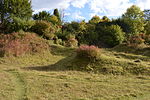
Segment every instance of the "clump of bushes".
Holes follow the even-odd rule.
[[[144,43],[145,40],[141,37],[138,35],[133,35],[135,36],[130,36],[128,39],[128,44],[138,44],[136,45]]]
[[[33,33],[34,32],[38,34],[38,35],[42,36],[47,39],[53,39],[55,35],[54,34],[56,31],[55,26],[54,28],[54,24],[53,26],[50,22],[42,21],[36,21],[34,25],[33,25],[31,29]]]
[[[10,56],[20,56],[26,54],[30,54],[43,52],[47,50],[49,50],[49,45],[47,41],[39,37],[34,33],[18,32],[14,33],[5,35],[7,34],[1,34],[0,37],[0,55],[1,57]]]
[[[125,37],[125,35],[120,26],[116,25],[113,25],[109,26],[99,26],[99,28],[97,30],[99,34],[99,38],[101,42],[105,43],[107,45],[112,47],[122,43],[124,41]]]
[[[94,61],[98,58],[99,54],[99,48],[98,48],[95,46],[82,45],[76,50],[77,52],[77,57],[82,58],[86,58],[92,60],[90,61]]]
[[[63,45],[63,43],[62,39],[57,38],[59,37],[54,37],[54,43],[58,45]]]
[[[75,35],[71,34],[70,34],[66,36],[67,40],[65,45],[68,47],[77,47],[78,45],[78,41],[75,37]]]
[[[77,47],[78,45],[78,41],[74,38],[69,39],[66,43],[66,46],[69,47]]]
[[[146,34],[142,33],[138,35],[143,39],[144,39],[144,43],[146,44],[150,44],[150,34]]]
[[[134,35],[129,37],[127,43],[129,44],[127,45],[136,46],[143,44],[150,44],[150,35],[142,33],[140,34]]]

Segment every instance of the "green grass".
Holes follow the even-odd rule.
[[[28,55],[20,57],[8,58],[1,58],[0,61],[0,100],[149,100],[150,96],[150,77],[148,73],[144,74],[130,74],[117,74],[109,73],[105,74],[101,72],[94,73],[94,71],[87,72],[85,71],[78,71],[76,64],[80,67],[80,66],[84,66],[87,64],[87,60],[75,59],[75,49],[62,47],[61,46],[51,45],[51,53],[47,53],[32,55]],[[102,55],[100,60],[91,66],[97,65],[96,70],[99,70],[99,68],[106,67],[114,69],[114,67],[118,66],[130,68],[133,70],[132,67],[149,67],[150,61],[150,57],[146,55],[137,54],[133,53],[126,53],[122,51],[110,50],[101,50]],[[140,62],[135,62],[136,60],[140,60]],[[107,72],[111,72],[109,69]]]

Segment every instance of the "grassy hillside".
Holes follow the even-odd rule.
[[[1,58],[0,61],[0,100],[148,100],[150,97],[150,80],[149,73],[150,61],[149,50],[144,50],[143,54],[139,53],[135,53],[135,51],[129,52],[125,52],[125,47],[128,49],[126,46],[117,47],[113,49],[102,49],[101,52],[100,59],[94,63],[90,63],[82,59],[76,58],[75,48],[68,48],[55,45],[51,45],[51,51],[40,54],[22,56],[18,57],[13,57]],[[87,65],[90,66],[89,73],[81,68],[87,66]]]

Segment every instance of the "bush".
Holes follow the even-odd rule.
[[[35,34],[33,33],[17,32],[16,33],[8,34],[9,35],[1,34],[0,37],[0,52],[1,56],[0,54],[1,57],[8,56],[18,56],[23,55],[28,53],[29,54],[44,52],[44,51],[49,50],[49,46],[47,41],[39,37]]]
[[[127,44],[133,45],[137,45],[146,43],[144,44],[150,44],[150,35],[148,34],[140,33],[142,34],[139,34],[132,36],[129,37],[127,42],[129,43]]]
[[[102,26],[98,28],[100,30],[96,30],[99,32],[99,38],[101,41],[102,42],[112,47],[122,43],[123,42],[125,38],[124,33],[120,27],[121,26],[116,25],[112,25],[110,26]]]
[[[15,17],[14,16],[13,21],[14,22],[10,23],[10,28],[12,31],[10,32],[17,32],[21,30],[25,31],[29,31],[34,24],[34,21],[30,20],[22,19]]]
[[[145,34],[143,33],[138,35],[143,39],[144,39],[145,44],[150,44],[150,34]]]
[[[144,39],[141,39],[143,38],[138,35],[134,35],[136,36],[130,36],[128,39],[128,44],[138,44],[136,45],[144,43]]]
[[[63,44],[62,41],[63,43],[62,39],[55,39],[54,42],[55,44],[62,45]]]
[[[75,38],[71,38],[67,41],[66,46],[69,47],[77,47],[78,46],[78,42]]]
[[[47,39],[51,39],[54,38],[55,28],[50,22],[42,21],[36,21],[34,25],[33,25],[31,30],[41,36],[42,36]]]
[[[98,48],[94,46],[83,45],[81,46],[77,49],[77,57],[82,58],[86,58],[92,60],[90,61],[94,61],[98,58],[99,54],[99,48]]]
[[[74,34],[70,34],[66,36],[67,40],[66,45],[68,47],[77,47],[78,45],[78,41],[75,39],[75,35]]]
[[[26,31],[30,31],[31,27],[34,25],[34,21],[32,20],[22,19],[17,17],[13,17],[11,22],[7,22],[3,25],[4,31],[4,33],[8,33],[17,32],[21,30],[28,32]]]

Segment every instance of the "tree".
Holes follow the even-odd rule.
[[[58,17],[58,19],[60,19],[60,15],[58,9],[54,9],[54,14],[52,14]]]
[[[58,10],[59,9],[54,9],[54,11],[53,15],[55,15],[58,19],[58,24],[62,25],[61,24],[61,21],[60,14]]]
[[[100,22],[101,20],[99,16],[93,16],[91,20],[89,20],[89,23],[92,24],[96,24]]]
[[[107,16],[103,16],[102,18],[102,22],[109,22],[110,20]]]
[[[4,19],[4,15],[6,10],[4,8],[4,4],[5,6],[4,1],[5,0],[0,0],[0,22],[3,23]]]
[[[1,16],[4,16],[2,20],[1,18],[2,21],[4,18],[9,18],[13,16],[21,18],[25,18],[30,19],[32,17],[32,13],[31,2],[30,0],[1,0],[0,4],[1,8],[0,6],[0,12]]]
[[[50,23],[46,21],[36,21],[34,25],[32,27],[32,31],[36,33],[41,36],[42,36],[47,39],[52,39],[54,36],[54,34],[56,31],[55,27]]]
[[[9,30],[8,26],[11,26],[9,25],[14,23],[14,18],[17,18],[15,17],[25,20],[29,20],[32,16],[31,1],[32,0],[1,0],[0,3],[0,21],[3,27],[8,28],[6,29],[2,29],[5,30]]]
[[[32,18],[35,20],[40,20],[49,21],[50,17],[51,17],[50,13],[46,12],[47,11],[43,11],[41,12],[40,12],[36,14],[34,14]]]
[[[145,30],[147,34],[150,34],[150,10],[144,10],[144,17],[146,25],[145,26]]]
[[[145,28],[146,33],[149,34],[150,34],[150,21],[147,21]]]
[[[99,38],[100,42],[104,43],[104,44],[112,47],[122,43],[123,42],[125,37],[124,38],[124,33],[119,25],[111,25],[109,26],[99,26],[99,31],[97,30],[98,35],[99,33]]]
[[[131,7],[127,9],[126,13],[122,15],[124,16],[121,17],[125,18],[129,18],[135,20],[135,19],[139,19],[143,20],[143,16],[144,14],[142,10],[141,12],[141,10],[138,6],[134,5],[131,6]]]
[[[130,25],[129,29],[126,30],[130,30],[126,33],[129,35],[130,33],[132,35],[137,34],[144,31],[144,25],[145,27],[144,20],[144,16],[143,11],[141,11],[139,7],[135,5],[131,6],[131,7],[127,9],[126,13],[122,15],[122,19],[129,27]]]
[[[58,18],[54,15],[52,15],[51,17],[50,15],[49,21],[55,25],[60,23],[59,22]]]
[[[150,21],[150,10],[144,10],[144,18],[146,21]]]

